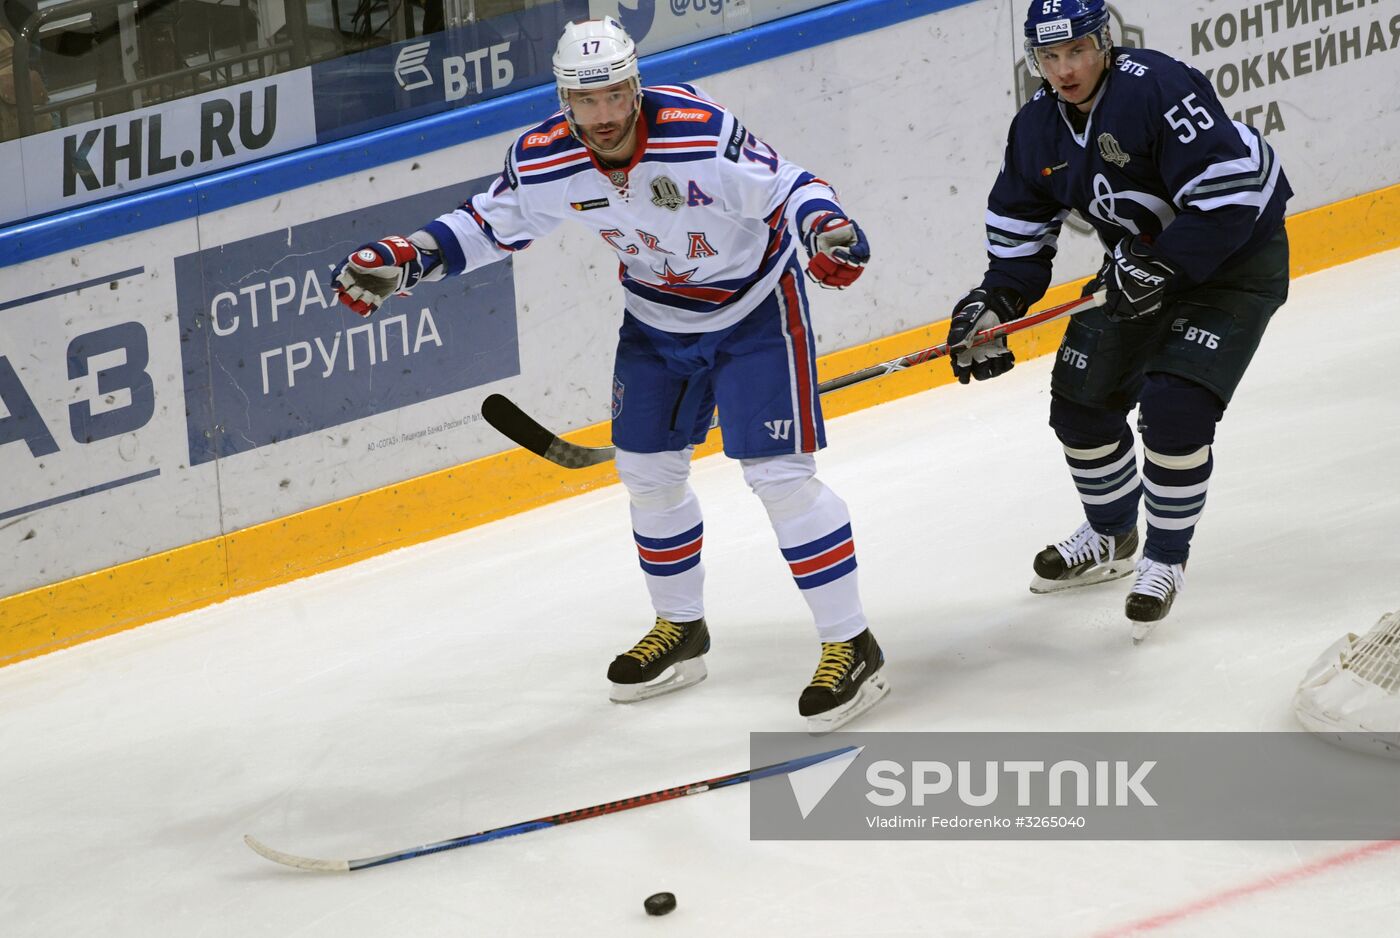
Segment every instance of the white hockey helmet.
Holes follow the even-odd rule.
[[[566,91],[605,87],[630,79],[640,89],[638,58],[635,44],[620,23],[611,16],[600,19],[571,22],[565,26],[552,59],[553,69],[561,101],[567,105]]]

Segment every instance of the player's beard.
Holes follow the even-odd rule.
[[[580,135],[586,146],[602,159],[609,160],[629,147],[634,139],[634,133],[639,113],[639,109],[635,105],[630,114],[621,127],[616,139],[616,143],[609,147],[602,144],[594,138],[593,133],[586,128],[580,127]]]

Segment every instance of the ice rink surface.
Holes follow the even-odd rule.
[[[348,875],[311,874],[272,865],[243,846],[245,832],[295,854],[360,858],[746,768],[751,730],[802,730],[795,704],[817,661],[816,636],[760,506],[731,462],[714,456],[695,463],[693,480],[705,507],[710,679],[693,689],[628,707],[608,702],[605,667],[651,625],[620,486],[0,671],[0,931],[14,938],[165,935],[183,938],[571,935],[1237,936],[1400,935],[1400,849],[1334,842],[750,842],[747,789],[734,788]],[[1310,661],[1345,631],[1363,632],[1400,603],[1400,251],[1296,280],[1217,435],[1216,470],[1184,591],[1167,621],[1139,648],[1131,645],[1121,603],[1130,581],[1040,598],[1026,591],[1033,553],[1077,527],[1081,512],[1047,419],[1049,357],[1036,360],[991,383],[943,388],[832,421],[820,474],[852,507],[866,610],[887,655],[892,694],[852,730],[1295,730],[1289,697]],[[648,919],[641,900],[662,889],[678,894],[677,912]],[[1400,795],[1393,815],[1375,818],[1377,838],[1398,835]]]

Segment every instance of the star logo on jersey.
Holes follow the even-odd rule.
[[[663,263],[663,271],[652,271],[661,281],[663,285],[672,287],[692,283],[692,276],[698,272],[698,267],[687,271],[678,272],[671,270],[668,260]]]

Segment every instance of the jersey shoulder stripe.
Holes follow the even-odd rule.
[[[642,108],[651,139],[678,138],[701,136],[718,137],[722,131],[726,110],[716,103],[696,95],[685,93],[674,87],[644,88]]]
[[[530,246],[532,240],[524,239],[513,242],[505,242],[498,237],[493,227],[478,212],[472,202],[468,201],[461,207],[477,225],[488,239],[500,249],[510,252],[520,251]]]
[[[587,170],[593,165],[587,150],[580,146],[564,153],[532,159],[518,164],[519,180],[522,185],[533,185],[560,180]]]
[[[717,155],[718,137],[687,137],[686,138],[666,139],[649,138],[643,160],[647,162],[687,162],[713,159]]]
[[[693,85],[685,83],[677,83],[672,85],[652,86],[643,90],[670,95],[713,106],[717,106],[715,102],[708,98]]]

